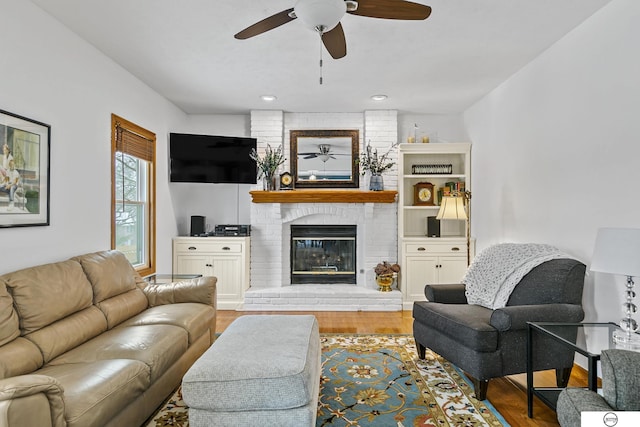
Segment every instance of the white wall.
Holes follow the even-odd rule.
[[[472,160],[473,174],[473,232],[480,250],[496,242],[542,242],[556,245],[589,265],[597,229],[606,226],[640,228],[640,200],[637,187],[640,182],[640,58],[638,47],[640,36],[640,2],[633,0],[614,0],[471,108],[464,115],[468,132],[474,144]],[[583,301],[589,321],[617,321],[621,318],[623,278],[609,275],[588,273]]]
[[[3,0],[0,4],[0,14],[3,18],[0,33],[0,109],[51,125],[51,176],[50,180],[51,226],[0,229],[0,239],[3,248],[0,263],[0,274],[33,265],[61,260],[82,253],[110,248],[110,149],[110,114],[114,113],[156,133],[158,138],[157,215],[157,258],[159,271],[171,271],[171,251],[170,240],[176,233],[174,214],[170,200],[167,173],[166,134],[186,117],[181,111],[31,3],[20,0]]]

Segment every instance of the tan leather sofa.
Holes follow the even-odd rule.
[[[144,282],[121,253],[116,251],[105,251],[80,256],[64,261],[29,268],[0,276],[0,426],[83,426],[140,426],[180,383],[183,375],[198,357],[212,344],[215,332],[216,278],[207,277],[169,284],[150,285]]]

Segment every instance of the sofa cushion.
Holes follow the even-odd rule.
[[[0,280],[0,346],[1,346],[17,338],[20,334],[18,317],[13,307],[13,301],[7,290],[4,282]]]
[[[134,326],[160,324],[165,324],[178,326],[187,331],[190,345],[192,344],[212,327],[215,319],[215,311],[213,307],[195,303],[180,303],[178,304],[169,304],[150,308],[123,323],[121,326]]]
[[[106,320],[103,313],[96,306],[92,306],[83,310],[68,316],[67,317],[27,335],[25,337],[37,345],[41,352],[45,363],[60,355],[97,336],[107,330]]]
[[[82,363],[65,364],[45,367],[35,373],[53,377],[59,381],[64,389],[65,416],[68,427],[79,426],[100,426],[105,425],[120,411],[142,394],[150,386],[150,368],[140,361],[121,359],[113,359]]]
[[[113,328],[125,320],[141,312],[148,307],[148,300],[142,291],[136,284],[139,275],[121,252],[115,250],[92,253],[74,257],[82,266],[93,288],[93,302],[106,315],[109,329]]]
[[[93,300],[96,304],[108,298],[136,289],[135,277],[136,273],[131,265],[124,255],[118,251],[112,250],[92,253],[79,256],[72,258],[80,263],[90,281],[93,288]]]
[[[15,308],[19,316],[22,336],[35,331],[92,305],[93,291],[79,263],[75,261],[69,260],[56,263],[32,267],[4,275],[2,279],[6,285],[13,299]]]
[[[117,359],[128,359],[141,361],[150,367],[152,383],[166,372],[188,349],[188,333],[180,327],[169,325],[146,325],[126,327],[120,326],[103,333],[89,341],[67,352],[52,360],[49,364],[53,366],[75,363],[88,363],[100,360]]]
[[[446,304],[420,301],[413,304],[413,316],[415,320],[436,330],[443,334],[454,338],[469,348],[481,352],[489,352],[496,351],[498,347],[498,331],[489,324],[493,310],[477,305],[459,304]]]
[[[110,329],[120,324],[124,321],[144,311],[148,306],[148,301],[145,295],[140,289],[136,288],[119,295],[106,299],[96,305],[104,314],[107,320],[108,328]]]
[[[20,337],[0,347],[0,379],[2,379],[31,373],[41,367],[44,363],[40,349],[32,342],[22,337]]]

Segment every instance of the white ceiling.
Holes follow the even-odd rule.
[[[250,39],[236,41],[234,34],[257,21],[294,6],[296,0],[30,0],[189,114],[246,113],[253,109],[273,109],[298,112],[355,112],[370,109],[392,109],[407,113],[432,114],[461,113],[611,0],[415,0],[433,7],[432,15],[425,21],[395,21],[347,15],[341,20],[347,41],[347,57],[335,61],[324,50],[323,85],[319,84],[320,41],[318,35],[307,29],[297,20]],[[266,103],[258,98],[264,94],[277,95],[277,101]],[[385,102],[374,102],[369,97],[375,94],[389,95]]]

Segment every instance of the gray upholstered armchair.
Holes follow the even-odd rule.
[[[477,399],[485,400],[489,379],[526,372],[526,352],[527,322],[579,322],[583,319],[582,296],[584,283],[585,265],[573,259],[557,258],[543,263],[529,271],[515,286],[504,308],[494,310],[478,305],[467,304],[464,284],[425,286],[425,294],[428,301],[415,302],[413,308],[413,332],[420,357],[425,358],[425,348],[429,348],[460,368],[472,378]],[[533,370],[556,369],[558,386],[566,386],[573,366],[574,353],[543,337],[538,337],[534,347]]]
[[[561,427],[581,427],[581,411],[640,411],[640,353],[632,351],[619,349],[611,349],[602,351],[601,357],[602,379],[602,395],[586,389],[576,388],[567,388],[560,393],[557,404],[557,416]]]

